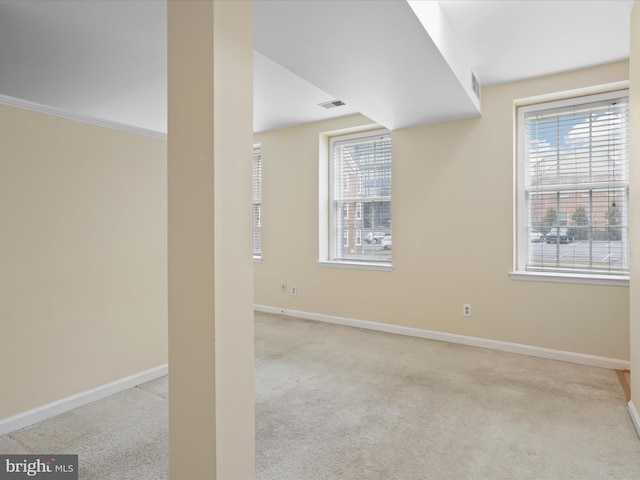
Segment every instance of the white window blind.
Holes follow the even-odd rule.
[[[349,262],[374,262],[391,263],[391,249],[383,250],[380,242],[383,237],[391,234],[391,137],[387,130],[331,138],[330,146],[331,155],[330,170],[330,260]]]
[[[257,258],[261,257],[261,224],[262,220],[261,205],[262,163],[261,152],[260,148],[254,148],[253,153],[253,256]]]
[[[519,195],[519,242],[520,268],[528,271],[568,273],[590,275],[628,275],[629,268],[628,253],[629,112],[628,91],[610,93],[558,102],[523,107],[519,108],[519,153],[521,157]]]

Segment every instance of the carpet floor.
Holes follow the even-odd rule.
[[[471,479],[640,479],[640,442],[629,417],[625,397],[615,371],[469,347],[264,314],[256,313],[256,477],[265,480],[363,479],[380,480]],[[78,453],[80,462],[80,480],[167,479],[167,381],[164,377],[0,438],[1,453]]]
[[[10,434],[0,437],[0,452],[4,454],[78,454],[80,480],[160,480],[168,478],[168,380],[164,377],[70,411]]]

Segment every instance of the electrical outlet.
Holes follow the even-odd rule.
[[[463,316],[471,316],[471,305],[469,304],[463,304]]]
[[[282,283],[281,286],[281,291],[282,293],[286,293],[287,291],[287,285],[286,283]]]
[[[290,295],[292,296],[296,296],[297,294],[297,286],[295,284],[291,284],[293,285],[290,285]]]

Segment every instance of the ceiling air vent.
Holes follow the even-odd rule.
[[[318,104],[318,105],[327,109],[328,109],[345,105],[345,103],[339,100],[333,100],[331,101],[330,101]]]
[[[472,83],[472,89],[475,93],[478,98],[480,98],[480,86],[478,81],[472,71],[471,75]]]

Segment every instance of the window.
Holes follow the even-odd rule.
[[[391,139],[389,131],[378,131],[334,137],[330,138],[329,187],[329,261],[336,262],[389,264],[391,260],[391,250],[383,250],[378,239],[391,232]],[[352,208],[354,213],[348,214]]]
[[[261,224],[262,220],[261,205],[261,196],[262,168],[261,149],[258,147],[254,147],[253,154],[253,254],[254,258],[261,258]]]
[[[568,212],[558,212],[558,225],[561,226],[567,226],[568,224]],[[561,193],[560,198],[569,198],[569,194],[562,194]]]
[[[618,91],[567,100],[527,106],[518,108],[518,271],[561,274],[588,277],[627,277],[629,272],[628,225],[629,144],[628,91]]]

